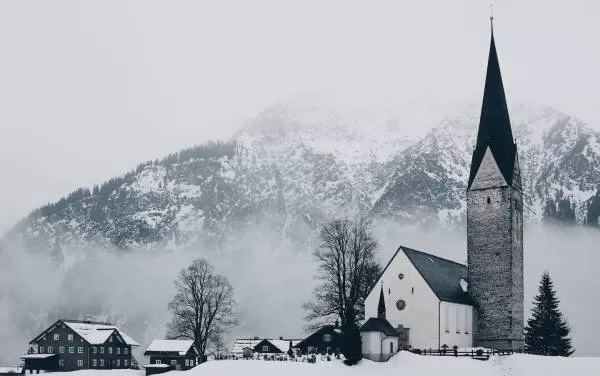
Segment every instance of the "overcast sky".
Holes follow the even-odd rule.
[[[444,102],[464,98],[477,98],[481,95],[489,40],[489,2],[485,0],[355,1],[346,0],[132,1],[35,1],[7,0],[0,2],[0,170],[3,178],[0,187],[0,231],[5,230],[32,209],[84,185],[95,184],[129,169],[139,162],[155,158],[205,140],[229,137],[244,121],[277,100],[323,93],[348,96],[352,101],[372,103],[418,101]],[[594,124],[600,124],[600,72],[598,1],[497,0],[495,7],[497,44],[509,101],[524,99],[552,105]]]

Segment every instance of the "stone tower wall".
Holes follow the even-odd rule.
[[[474,345],[502,349],[523,349],[523,263],[522,198],[520,192],[509,186],[467,191],[467,235],[469,278],[469,291],[477,306],[477,316],[474,323]]]

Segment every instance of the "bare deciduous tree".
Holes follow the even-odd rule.
[[[193,340],[201,355],[205,355],[208,345],[225,331],[237,324],[234,312],[235,302],[233,298],[233,288],[225,276],[215,274],[214,269],[206,260],[201,258],[196,260],[188,267],[181,270],[175,283],[177,292],[169,304],[169,309],[172,314],[172,319],[168,326],[167,336],[172,339],[180,339],[185,338]]]
[[[374,252],[377,247],[377,243],[369,232],[367,220],[361,218],[356,223],[346,219],[334,220],[322,227],[320,235],[321,241],[321,246],[315,253],[315,257],[319,265],[316,277],[321,282],[313,291],[313,301],[303,304],[307,312],[306,319],[313,324],[308,327],[313,328],[320,325],[324,321],[340,320],[342,330],[357,329],[359,321],[364,318],[364,300],[378,278],[380,269],[374,258]]]

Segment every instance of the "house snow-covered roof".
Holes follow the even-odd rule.
[[[290,346],[290,340],[292,344],[292,347],[296,346],[301,340],[297,339],[265,339],[268,341],[284,353],[285,353],[289,350]]]
[[[194,343],[193,340],[154,340],[148,347],[145,353],[152,352],[160,352],[177,353],[180,355],[186,355]]]
[[[168,364],[148,364],[143,366],[145,367],[143,368],[168,368],[172,367]]]
[[[61,321],[92,345],[99,345],[105,343],[106,341],[114,331],[117,331],[127,345],[135,346],[139,346],[139,344],[125,333],[115,326],[111,324],[87,321],[67,320],[63,320]]]
[[[280,350],[285,354],[289,349],[289,344],[292,340],[292,348],[302,341],[299,339],[279,339],[259,338],[255,338],[245,338],[236,339],[232,347],[231,354],[239,356],[243,355],[243,349],[247,347],[253,349],[262,341],[267,341]]]
[[[230,353],[233,355],[242,356],[243,354],[243,349],[246,347],[253,349],[258,343],[262,341],[262,339],[256,338],[239,338],[235,340]]]
[[[23,359],[45,359],[53,357],[59,355],[57,354],[48,354],[32,353],[34,354],[29,354],[23,355],[19,358]]]
[[[20,367],[0,367],[0,374],[7,374],[11,373],[16,374],[21,374],[22,372],[22,368]]]
[[[360,332],[380,332],[384,334],[389,337],[399,337],[400,333],[395,329],[392,326],[385,318],[369,318],[365,323],[360,329]]]

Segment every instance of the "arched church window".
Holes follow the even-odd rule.
[[[405,301],[401,299],[396,302],[396,306],[398,310],[403,310],[406,306],[406,305]]]
[[[488,195],[487,199],[487,203],[490,204],[491,203],[491,199]]]

